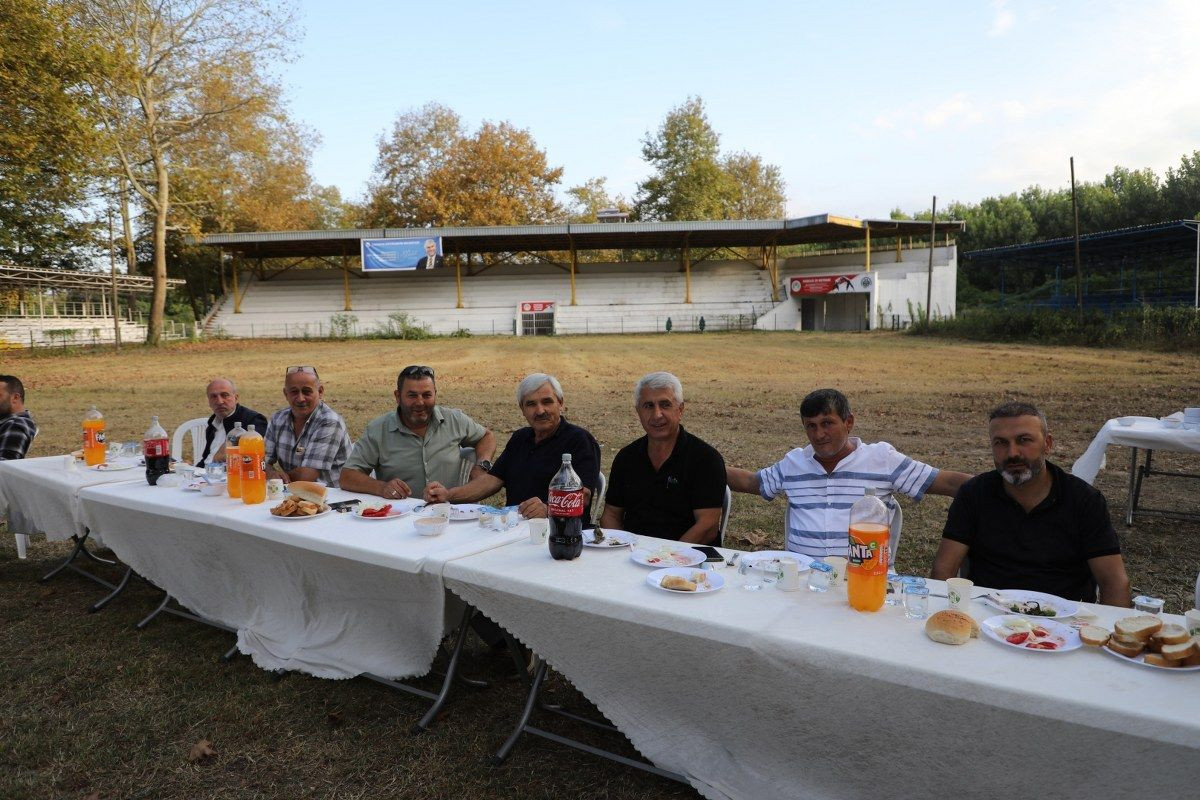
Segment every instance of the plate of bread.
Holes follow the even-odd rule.
[[[1186,628],[1178,624],[1165,622],[1157,616],[1139,615],[1117,620],[1112,631],[1100,626],[1090,625],[1080,628],[1079,633],[1083,643],[1096,647],[1121,660],[1152,668],[1176,671],[1200,671],[1200,637],[1190,636]]]
[[[312,519],[330,514],[332,510],[325,502],[327,487],[317,483],[306,481],[294,481],[288,484],[289,496],[269,511],[275,519],[286,520],[301,520]]]
[[[679,593],[703,594],[717,591],[724,586],[724,577],[718,573],[697,569],[678,567],[671,567],[656,570],[646,575],[646,581],[650,586],[665,591]]]

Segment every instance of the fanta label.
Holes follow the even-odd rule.
[[[552,490],[548,493],[548,515],[559,517],[582,517],[585,503],[583,490],[569,491]]]
[[[244,480],[251,481],[255,480],[258,476],[256,470],[259,460],[248,454],[240,456],[242,465],[241,473]]]

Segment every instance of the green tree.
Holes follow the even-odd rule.
[[[647,133],[643,141],[642,154],[655,173],[639,184],[635,205],[635,216],[641,220],[705,220],[726,218],[738,189],[720,162],[719,137],[710,124],[705,113],[703,101],[698,97],[689,97],[683,104],[671,110],[655,134]]]
[[[1200,218],[1200,149],[1190,154],[1183,156],[1178,169],[1168,168],[1162,189],[1164,210],[1169,219],[1193,219]]]
[[[586,223],[598,222],[598,213],[607,209],[614,208],[628,213],[632,211],[632,205],[621,195],[611,196],[608,191],[606,177],[588,179],[583,184],[571,187],[565,191],[570,199],[567,218],[569,222]]]
[[[741,151],[733,153],[721,159],[721,167],[731,180],[733,190],[724,215],[729,219],[781,219],[786,213],[785,185],[778,166],[765,164],[760,156]]]

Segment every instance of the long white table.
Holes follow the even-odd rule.
[[[1126,524],[1131,526],[1134,514],[1157,515],[1195,519],[1197,515],[1151,509],[1138,509],[1138,503],[1142,480],[1154,474],[1184,477],[1200,477],[1196,475],[1158,471],[1151,468],[1151,456],[1155,450],[1200,454],[1200,431],[1180,427],[1167,429],[1159,419],[1151,417],[1133,417],[1133,423],[1127,426],[1121,425],[1117,419],[1107,420],[1086,450],[1073,464],[1071,473],[1092,484],[1098,473],[1106,465],[1106,450],[1109,444],[1131,447],[1126,510]],[[1138,458],[1139,449],[1146,451],[1145,464],[1139,467]],[[1171,416],[1181,422],[1182,412]]]
[[[849,609],[843,593],[744,591],[735,570],[725,570],[726,588],[708,595],[671,594],[645,584],[647,569],[630,562],[627,549],[586,550],[578,561],[554,562],[543,547],[516,544],[445,563],[446,586],[511,632],[570,680],[657,766],[684,776],[708,798],[842,798],[939,796],[973,798],[1036,796],[1063,798],[1194,796],[1200,786],[1200,673],[1173,674],[1125,663],[1089,648],[1067,653],[1020,652],[986,640],[953,647],[932,643],[923,634],[923,623],[906,620],[898,607],[867,615]],[[1132,612],[1100,607],[1102,623]],[[981,619],[993,614],[980,605],[972,611]]]
[[[485,530],[473,522],[451,523],[444,535],[427,538],[414,532],[412,517],[376,522],[336,513],[308,520],[282,520],[270,515],[268,503],[248,507],[239,500],[142,484],[95,486],[80,492],[83,519],[90,529],[100,532],[120,559],[197,614],[236,630],[238,648],[262,668],[298,670],[323,678],[349,678],[363,673],[398,679],[427,673],[446,627],[445,595],[441,575],[444,563],[528,537],[525,525],[503,532]],[[331,489],[329,502],[357,496]]]

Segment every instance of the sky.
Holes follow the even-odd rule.
[[[321,137],[313,155],[313,178],[352,199],[363,196],[378,149],[377,142],[399,114],[433,101],[454,109],[473,131],[484,119],[528,129],[552,165],[565,168],[560,191],[595,177],[607,177],[609,191],[631,199],[651,168],[641,159],[641,141],[689,96],[701,96],[723,152],[746,150],[781,168],[789,217],[823,213],[883,218],[896,206],[910,212],[954,201],[970,202],[1034,185],[1069,187],[1069,157],[1074,155],[1077,180],[1100,180],[1116,165],[1164,172],[1200,146],[1200,95],[1193,80],[1200,72],[1200,3],[1195,0],[1044,2],[1014,0],[902,3],[726,2],[653,0],[586,2],[410,2],[406,0],[298,0],[300,31],[293,61],[279,68],[294,117]]]

